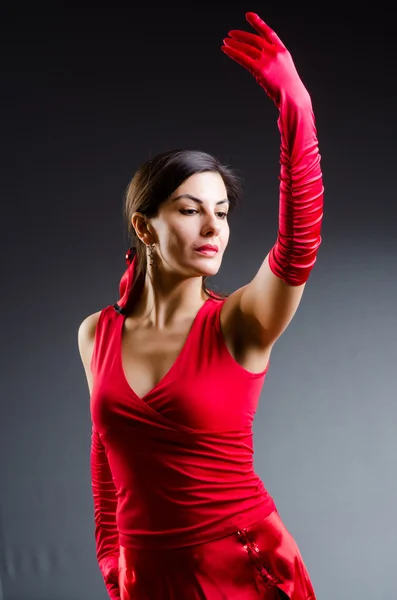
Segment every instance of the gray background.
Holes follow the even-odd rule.
[[[256,468],[301,550],[319,600],[372,600],[396,598],[397,479],[396,307],[397,292],[395,63],[397,59],[391,15],[381,9],[348,17],[322,6],[322,15],[299,6],[291,13],[277,3],[234,3],[214,9],[207,4],[132,7],[71,13],[60,2],[52,14],[13,9],[3,15],[2,136],[3,140],[2,233],[2,361],[0,425],[0,600],[98,600],[107,598],[95,557],[93,510],[89,469],[90,425],[88,389],[77,348],[77,329],[84,317],[116,301],[128,243],[122,220],[122,194],[135,169],[150,155],[169,148],[195,147],[212,153],[244,174],[244,201],[231,218],[231,239],[220,273],[209,283],[228,293],[250,281],[276,239],[278,219],[279,134],[276,108],[251,75],[219,51],[223,38],[231,28],[251,30],[244,17],[246,10],[257,11],[286,43],[311,94],[316,116],[325,188],[323,243],[295,318],[275,346],[254,427]]]

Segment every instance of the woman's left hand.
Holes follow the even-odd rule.
[[[255,78],[279,108],[282,97],[287,97],[298,102],[308,99],[309,95],[297,72],[290,53],[277,35],[256,13],[248,12],[245,18],[260,35],[238,30],[231,30],[223,41],[224,45],[221,48],[223,52],[247,69]]]

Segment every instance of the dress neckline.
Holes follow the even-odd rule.
[[[156,392],[169,378],[176,369],[186,351],[192,336],[192,333],[204,309],[212,299],[210,298],[206,299],[197,312],[192,322],[191,326],[179,353],[169,369],[158,382],[147,392],[143,396],[139,396],[131,386],[126,376],[123,364],[122,349],[123,335],[124,325],[127,315],[120,314],[117,342],[117,360],[120,372],[123,380],[130,393],[134,395],[139,401],[143,402],[150,396]]]

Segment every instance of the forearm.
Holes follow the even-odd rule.
[[[278,125],[281,136],[280,159],[281,168],[280,173],[279,220],[278,238],[269,255],[269,265],[273,272],[290,285],[300,285],[306,282],[315,263],[318,250],[321,243],[321,228],[323,212],[323,182],[315,121],[310,96],[302,85],[294,95],[279,95],[279,112]]]
[[[223,42],[222,50],[237,62],[249,70],[268,95],[275,103],[280,112],[278,124],[281,135],[279,219],[278,239],[269,254],[269,266],[275,275],[291,285],[300,285],[306,282],[316,259],[317,250],[321,242],[320,232],[322,216],[323,198],[323,188],[316,130],[310,97],[297,72],[290,53],[276,34],[256,13],[248,12],[245,18],[260,35],[238,30],[231,30]]]
[[[98,564],[105,582],[106,587],[112,600],[117,600],[119,597],[117,581],[119,548],[119,536],[116,521],[117,499],[116,490],[105,449],[96,430],[92,426],[91,451],[91,466],[92,488],[94,507],[96,553]]]

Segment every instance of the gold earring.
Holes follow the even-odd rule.
[[[158,267],[157,266],[155,259],[155,253],[154,251],[155,247],[154,243],[147,245],[148,248],[150,264],[149,262],[149,265],[154,268]]]

